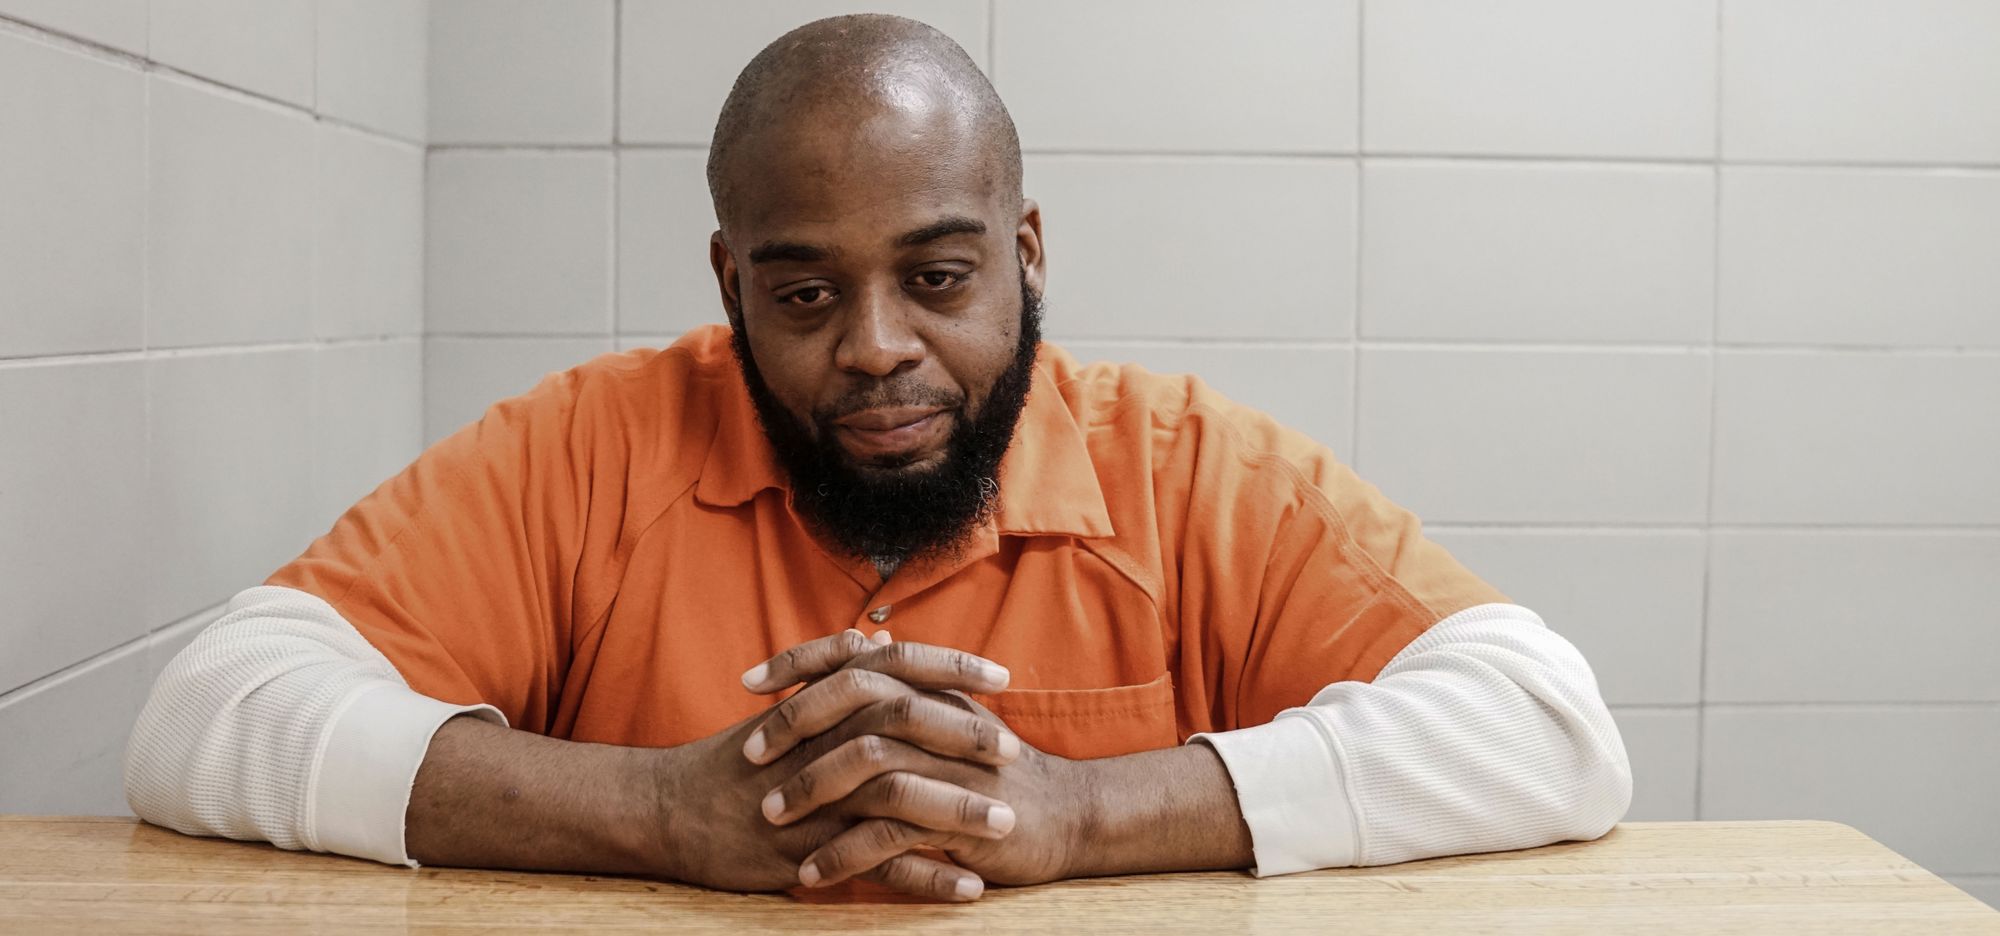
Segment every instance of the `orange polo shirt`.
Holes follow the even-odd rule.
[[[1010,690],[980,698],[1032,745],[1068,757],[1108,756],[1179,744],[1192,733],[1261,725],[1335,681],[1369,679],[1432,623],[1469,606],[1507,599],[1422,536],[1419,523],[1309,439],[1219,395],[1195,378],[1078,362],[1050,344],[1043,347],[1015,440],[1002,462],[999,507],[957,563],[906,568],[884,581],[871,564],[828,553],[789,506],[786,477],[760,429],[723,326],[705,326],[667,347],[603,355],[495,405],[353,506],[302,555],[265,580],[322,596],[397,667],[415,691],[457,704],[492,703],[517,728],[579,741],[669,747],[717,733],[773,702],[743,690],[738,675],[784,648],[851,627],[972,651],[1012,670]]]

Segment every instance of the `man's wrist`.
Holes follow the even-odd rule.
[[[1068,781],[1079,797],[1065,877],[1086,877],[1138,873],[1246,868],[1253,863],[1252,845],[1226,770],[1214,752],[1201,744],[1111,758],[1068,762],[1075,774]]]

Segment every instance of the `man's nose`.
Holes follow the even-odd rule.
[[[912,324],[907,302],[898,289],[891,294],[884,290],[870,289],[864,291],[858,301],[850,303],[841,340],[836,350],[836,366],[881,379],[921,361],[925,353],[924,343]]]

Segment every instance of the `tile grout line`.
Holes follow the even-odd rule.
[[[1354,294],[1349,337],[1353,345],[1349,355],[1350,416],[1346,453],[1347,465],[1359,471],[1358,446],[1361,422],[1361,320],[1365,313],[1364,302],[1365,213],[1366,209],[1365,186],[1366,163],[1357,158],[1354,173],[1354,250],[1353,254]],[[1355,139],[1357,151],[1365,151],[1365,29],[1367,0],[1356,0],[1355,39]]]
[[[1711,140],[1713,158],[1711,204],[1711,311],[1708,364],[1709,395],[1707,469],[1705,489],[1700,631],[1698,636],[1697,691],[1699,706],[1695,723],[1694,819],[1700,820],[1705,813],[1704,776],[1708,695],[1707,668],[1709,653],[1709,626],[1712,615],[1715,535],[1714,509],[1717,469],[1717,420],[1719,411],[1720,313],[1722,270],[1722,171],[1724,18],[1722,8],[1726,0],[1717,0],[1714,10],[1714,53],[1712,99],[1713,136]]]

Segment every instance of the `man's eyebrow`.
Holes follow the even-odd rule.
[[[984,234],[987,229],[986,225],[977,219],[963,216],[948,216],[924,227],[905,233],[897,239],[896,245],[906,247],[921,245],[948,236],[958,234]]]
[[[801,243],[772,241],[760,245],[752,249],[749,255],[752,264],[783,261],[807,263],[823,261],[831,257],[831,250]]]

